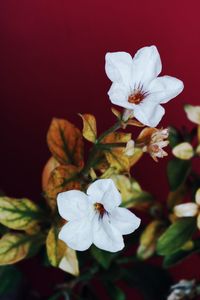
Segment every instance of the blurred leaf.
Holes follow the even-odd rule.
[[[142,210],[143,210],[149,207],[152,203],[153,199],[152,195],[142,190],[142,189],[138,182],[132,178],[128,178],[127,176],[123,175],[112,175],[110,178],[114,181],[117,187],[121,194],[122,198],[122,206],[129,208],[133,207],[137,207],[137,209]]]
[[[135,264],[134,263],[133,267],[124,269],[124,274],[122,279],[126,281],[130,286],[132,288],[134,287],[138,289],[142,293],[143,297],[144,300],[166,300],[167,294],[172,283],[172,280],[169,273],[165,270],[161,269],[160,267],[147,264],[147,263],[140,262]]]
[[[50,150],[52,154],[56,159],[56,160],[62,164],[71,164],[76,166],[82,168],[84,163],[83,160],[83,144],[82,135],[79,129],[74,126],[73,124],[66,120],[62,119],[56,119],[54,118],[51,123],[50,127],[47,134],[47,142]]]
[[[21,273],[18,271],[16,267],[12,266],[3,266],[5,267],[0,267],[0,283],[1,281],[0,288],[0,296],[2,296],[6,294],[12,290],[15,289],[16,285],[17,287],[20,281],[21,281],[22,277]]]
[[[107,293],[108,293],[110,297],[109,299],[112,300],[125,300],[126,298],[125,293],[117,286],[112,282],[106,282],[106,287]]]
[[[44,191],[47,188],[49,179],[52,171],[61,164],[52,156],[52,158],[51,156],[45,165],[42,173],[42,187]]]
[[[99,298],[94,291],[92,287],[88,285],[84,285],[82,288],[81,293],[79,299],[82,300],[98,300]]]
[[[78,171],[77,167],[76,167],[72,165],[61,165],[54,169],[50,176],[47,187],[45,191],[45,195],[48,203],[52,210],[55,210],[56,206],[57,206],[56,199],[58,193],[66,191],[75,189],[79,190],[81,186],[80,187],[80,183],[77,180],[77,175]]]
[[[27,230],[34,227],[42,217],[42,213],[40,209],[35,203],[30,200],[25,198],[21,199],[17,199],[6,197],[0,197],[0,223],[9,228],[17,230]]]
[[[157,250],[158,254],[163,255],[169,255],[178,251],[187,241],[191,239],[192,236],[196,229],[196,218],[192,218],[188,217],[189,218],[183,218],[177,221],[170,226],[161,236],[158,240],[157,246]]]
[[[200,251],[200,240],[197,240],[193,242],[194,245],[192,249],[190,250],[184,250],[182,249],[170,255],[168,255],[164,257],[163,266],[166,268],[168,268],[174,265],[179,263],[188,257],[196,253],[199,253]]]
[[[171,209],[176,205],[181,203],[187,191],[187,187],[184,185],[180,185],[182,186],[179,186],[177,190],[173,191],[170,191],[168,195],[167,202],[168,208]]]
[[[60,300],[62,296],[62,300],[63,298],[63,292],[61,291],[58,292],[48,298],[48,300]]]
[[[0,240],[0,265],[6,265],[13,264],[27,257],[34,255],[41,245],[44,237],[38,234],[35,236],[30,235],[26,234],[16,233],[6,233]]]
[[[188,119],[192,122],[196,124],[200,125],[200,106],[195,106],[187,104],[184,107],[184,109],[186,113]]]
[[[165,229],[165,225],[162,221],[158,220],[155,220],[150,223],[147,226],[143,232],[140,238],[140,244],[138,249],[137,252],[138,257],[143,260],[150,258],[155,252],[156,248],[156,244],[157,240],[164,230]]]
[[[112,253],[102,250],[98,248],[93,245],[91,248],[91,253],[92,255],[96,260],[104,269],[108,269],[110,266],[113,259],[117,256],[119,255],[116,253]]]
[[[192,158],[194,154],[194,150],[191,144],[187,142],[183,142],[175,146],[172,150],[173,155],[178,158],[184,160],[188,160]]]
[[[181,134],[177,129],[173,127],[169,127],[169,135],[168,139],[170,143],[170,146],[173,148],[177,145],[183,141],[182,135]]]
[[[184,183],[188,176],[190,172],[191,168],[191,161],[186,161],[176,158],[170,161],[169,162],[167,168],[167,172],[170,188],[170,189],[174,191],[175,190],[181,185]]]
[[[50,262],[52,266],[57,267],[68,273],[73,274],[71,275],[78,276],[79,274],[79,269],[77,257],[75,251],[67,246],[64,242],[58,239],[58,237],[59,229],[55,226],[50,229],[50,230],[48,234],[46,242],[47,252],[48,257]]]
[[[83,121],[83,135],[85,139],[89,141],[94,143],[96,141],[97,133],[96,120],[94,116],[90,114],[79,114],[81,117]]]

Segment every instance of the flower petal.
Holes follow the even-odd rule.
[[[200,206],[200,188],[198,188],[197,192],[196,190],[195,199],[196,203]]]
[[[105,70],[108,77],[111,81],[116,82],[123,82],[127,85],[129,85],[130,80],[131,76],[132,60],[132,58],[130,54],[125,52],[115,52],[111,53],[107,53],[105,57],[106,62],[105,66]]]
[[[161,76],[163,77],[159,77],[153,80],[148,87],[148,91],[153,99],[156,103],[166,103],[170,100],[174,98],[181,93],[184,87],[183,82],[180,80],[174,77],[168,76]]]
[[[81,219],[69,222],[63,226],[59,234],[59,239],[60,239],[64,242],[71,248],[75,250],[81,251],[85,251],[86,250],[91,246],[92,242],[92,233],[91,222],[87,219],[89,218],[81,218]]]
[[[87,195],[80,191],[76,190],[72,190],[61,193],[59,193],[57,198],[58,210],[61,217],[69,221],[72,220],[78,219],[85,216],[87,214],[88,210],[89,203],[88,202]]]
[[[120,205],[121,201],[121,196],[114,183],[112,179],[99,179],[92,183],[87,190],[87,194],[89,195],[89,198],[92,203],[102,203],[104,206],[106,211],[108,212],[112,210],[114,208]]]
[[[145,125],[149,126],[150,127],[156,127],[161,120],[165,112],[164,108],[161,106],[154,103],[147,98],[148,99],[146,99],[138,105],[135,106],[134,111],[134,115],[136,118],[138,120]]]
[[[187,117],[190,121],[195,123],[196,124],[200,125],[200,106],[196,106],[190,105],[186,104],[188,105],[185,105],[184,109],[187,115]]]
[[[200,231],[200,214],[198,214],[197,219],[197,226]]]
[[[93,221],[93,242],[95,246],[103,250],[105,250],[111,252],[116,252],[122,250],[124,247],[124,243],[122,235],[117,228],[116,228],[111,224],[108,216],[104,215],[102,219],[97,215],[96,215]]]
[[[177,217],[192,217],[197,215],[198,211],[198,205],[195,203],[189,202],[191,203],[188,203],[177,205],[174,207],[174,212]]]
[[[139,226],[141,222],[141,221],[137,216],[127,209],[126,208],[118,207],[111,212],[110,216],[111,224],[119,230],[122,235],[127,234],[129,234],[136,230]]]
[[[139,50],[138,50],[133,59],[132,76],[132,81],[131,79],[132,84],[132,88],[134,88],[142,84],[144,88],[145,89],[149,82],[150,82],[155,78],[158,76],[161,71],[162,67],[160,56],[156,47],[155,46],[151,46],[149,47],[144,47]]]
[[[134,105],[128,102],[128,98],[131,92],[129,88],[122,83],[113,83],[111,86],[111,87],[108,92],[109,97],[111,102],[116,105],[126,108],[131,109],[133,109]]]

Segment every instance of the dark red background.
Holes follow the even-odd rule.
[[[44,0],[0,0],[0,97],[1,101],[0,116],[0,138],[1,142],[0,153],[0,185],[8,195],[17,197],[26,196],[37,201],[41,191],[40,184],[40,176],[42,168],[49,155],[45,139],[47,130],[52,117],[65,117],[81,126],[81,122],[77,116],[78,112],[90,112],[97,116],[99,133],[115,121],[110,111],[111,106],[107,96],[107,92],[110,85],[104,71],[104,56],[107,51],[127,51],[134,54],[137,49],[143,46],[155,44],[158,48],[163,62],[163,74],[175,76],[183,80],[185,84],[184,92],[177,98],[165,106],[167,113],[160,125],[176,125],[189,124],[182,109],[184,103],[199,104],[200,37],[199,10],[199,1],[174,0],[162,1],[158,0],[128,1],[88,0],[84,1]],[[149,158],[145,158],[143,163],[136,167],[134,174],[140,181],[145,189],[150,191],[156,195],[158,199],[164,201],[168,187],[165,172],[166,160],[156,164]],[[175,278],[191,278],[200,275],[197,266],[199,259],[188,260],[181,268],[176,267],[173,271]]]

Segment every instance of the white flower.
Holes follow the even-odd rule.
[[[105,67],[106,73],[109,78],[113,83],[108,93],[109,96],[112,103],[133,111],[134,111],[134,116],[142,123],[151,127],[156,127],[160,121],[165,112],[164,108],[159,104],[163,104],[175,97],[183,90],[183,82],[173,77],[167,76],[157,77],[160,73],[162,68],[160,56],[155,46],[141,48],[132,59],[131,54],[124,52],[106,53],[106,63]]]
[[[124,243],[122,235],[130,234],[140,226],[140,219],[127,209],[126,208],[118,207],[121,202],[121,196],[111,179],[100,179],[91,184],[87,190],[86,194],[80,191],[76,190],[67,191],[59,194],[57,199],[59,215],[68,221],[62,228],[59,234],[59,238],[67,244],[71,249],[82,251],[88,249],[93,242],[98,248],[112,252],[116,252],[124,248]]]
[[[135,142],[133,140],[129,140],[126,145],[126,148],[124,150],[124,154],[127,156],[133,156],[133,155],[135,151]]]

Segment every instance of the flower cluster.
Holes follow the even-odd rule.
[[[131,124],[130,120],[137,119],[139,126],[151,126],[142,130],[136,141],[122,135],[106,139],[119,142],[114,145],[111,143],[103,146],[107,152],[106,157],[112,168],[118,168],[118,170],[129,170],[133,163],[130,163],[132,156],[134,164],[140,157],[142,152],[148,152],[155,161],[167,155],[167,153],[162,149],[168,145],[168,130],[155,128],[159,123],[165,112],[164,108],[160,105],[167,102],[178,95],[183,89],[183,82],[173,77],[167,76],[158,77],[162,68],[160,57],[156,47],[152,46],[140,49],[133,58],[128,53],[124,52],[107,53],[105,68],[108,78],[113,82],[108,94],[112,103],[125,108],[122,117],[117,110],[113,111],[119,120],[119,127]],[[59,238],[73,249],[82,251],[88,249],[93,242],[98,248],[112,252],[120,251],[124,246],[122,235],[131,233],[138,228],[140,221],[136,216],[125,208],[118,207],[121,202],[121,197],[114,184],[111,179],[99,179],[92,168],[93,176],[96,181],[89,185],[85,194],[77,190],[72,190],[63,192],[58,195],[58,207],[59,213],[67,222],[60,231]],[[95,119],[88,115],[83,117],[84,125],[84,137],[92,142],[97,142],[103,138],[96,139],[96,128]],[[113,150],[112,147],[123,147],[123,141],[125,147],[123,151],[117,149]],[[103,176],[105,178],[105,174],[112,174],[109,168]],[[138,158],[133,154],[140,149]],[[132,120],[132,125],[137,123]]]

